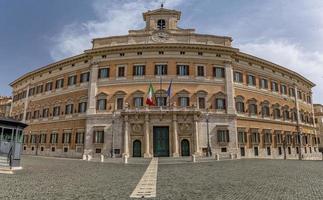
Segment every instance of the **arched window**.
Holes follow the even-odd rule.
[[[226,96],[223,92],[219,92],[215,94],[215,109],[218,110],[226,110]]]
[[[166,23],[164,19],[159,19],[157,22],[157,29],[162,30],[166,28]]]
[[[261,109],[262,117],[270,117],[270,115],[269,102],[267,101],[263,101],[265,102],[262,102],[261,106],[263,107]]]
[[[273,104],[273,118],[276,119],[280,119],[281,118],[280,107],[280,106],[277,102],[274,106]]]
[[[238,113],[243,113],[245,112],[244,103],[244,97],[240,96],[238,96],[235,98],[236,104],[236,109]]]
[[[190,99],[189,95],[190,95],[188,91],[186,90],[182,90],[177,93],[178,99],[178,105],[181,107],[186,107],[190,106]],[[163,98],[166,103],[167,99],[167,94],[165,90],[164,92],[164,96],[161,97]]]
[[[249,103],[248,107],[249,115],[257,115],[257,103],[255,99],[251,99],[249,100],[248,101],[248,105]]]
[[[97,98],[97,110],[103,111],[106,110],[107,99],[107,95],[103,93],[102,93],[98,95]]]
[[[283,109],[283,120],[289,120],[290,119],[290,115],[288,106],[284,106]]]

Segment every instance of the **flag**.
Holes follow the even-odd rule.
[[[152,84],[150,83],[148,91],[147,99],[146,100],[146,104],[150,106],[154,105],[153,99],[154,91]]]
[[[171,95],[172,79],[171,81],[168,88],[167,92],[167,96],[170,97]]]

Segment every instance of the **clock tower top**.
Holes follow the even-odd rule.
[[[144,28],[148,31],[155,30],[175,30],[179,29],[177,26],[178,21],[179,21],[181,16],[181,12],[179,11],[167,9],[166,9],[162,7],[161,8],[143,13],[143,18],[146,23],[146,28]]]

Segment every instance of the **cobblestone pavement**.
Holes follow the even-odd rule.
[[[206,163],[199,163],[171,165],[158,165],[157,197],[160,199],[197,199],[201,200],[206,199],[226,199],[230,200],[241,199],[249,200],[260,199],[280,199],[285,200],[289,199],[293,200],[298,199],[304,200],[323,199],[323,161],[271,160],[237,160],[233,161],[221,161]]]
[[[299,199],[303,200],[310,199],[323,199],[323,161],[261,160],[237,160],[233,161],[218,161],[199,163],[180,163],[162,162],[158,166],[157,193],[157,199],[233,199],[244,199],[248,200],[259,199]],[[78,160],[47,158],[24,156],[23,161],[24,170],[18,172],[14,175],[6,175],[0,174],[0,199],[69,199],[127,199],[138,183],[148,166],[147,161],[142,164],[131,164],[87,162]]]
[[[129,199],[129,196],[147,168],[147,164],[133,165],[127,165],[111,163],[88,162],[79,160],[34,157],[24,156],[22,160],[23,170],[17,172],[13,175],[6,175],[0,174],[0,199],[20,200],[25,199],[55,199],[60,200],[71,199],[82,199],[86,200],[99,199]]]

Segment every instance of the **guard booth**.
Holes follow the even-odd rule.
[[[13,119],[9,118],[0,117],[0,167],[9,167],[12,169],[17,169],[21,168],[20,163],[23,141],[23,130],[27,125]]]

